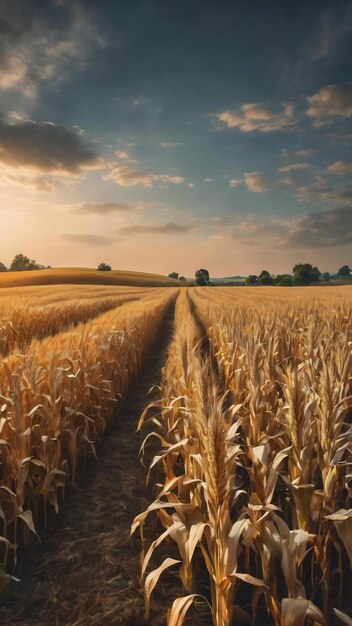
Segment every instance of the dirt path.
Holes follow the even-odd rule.
[[[129,537],[130,524],[136,514],[145,509],[151,498],[150,489],[144,487],[145,471],[139,462],[138,455],[141,439],[135,432],[137,421],[147,401],[147,395],[151,386],[160,382],[160,372],[166,358],[166,348],[172,332],[173,308],[166,317],[156,345],[141,374],[132,386],[114,427],[106,433],[97,447],[98,460],[92,460],[81,474],[80,484],[71,491],[58,517],[52,516],[48,531],[42,534],[43,544],[33,543],[21,556],[22,568],[15,573],[22,579],[20,583],[12,585],[11,596],[0,609],[0,624],[15,626],[136,626],[143,623],[144,602],[139,583],[139,558],[140,544],[137,536],[132,542]]]

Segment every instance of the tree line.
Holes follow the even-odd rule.
[[[284,286],[305,285],[309,285],[317,283],[321,281],[325,282],[329,282],[330,278],[330,272],[325,272],[321,273],[317,267],[307,263],[298,263],[293,267],[292,274],[284,274],[272,275],[268,270],[262,270],[259,275],[249,275],[245,280],[245,284],[252,286],[257,285],[261,286],[270,285]],[[195,271],[195,283],[199,286],[205,286],[213,284],[210,279],[209,271],[203,268]],[[338,269],[337,278],[345,278],[350,276],[352,271],[348,265],[344,265]],[[172,272],[167,276],[173,279],[186,280],[184,276],[180,276],[177,272]]]
[[[45,269],[49,269],[51,266],[45,266],[38,263],[34,260],[20,253],[15,256],[8,268],[4,263],[0,262],[0,272],[7,272],[37,270]]]
[[[317,283],[321,281],[327,282],[331,279],[329,272],[321,273],[317,267],[307,263],[298,263],[293,267],[292,274],[284,274],[272,275],[268,270],[262,270],[259,275],[251,274],[245,279],[245,284],[253,286],[256,285],[262,286],[269,285],[286,286],[301,285],[309,285]],[[20,253],[15,256],[8,269],[4,263],[0,262],[0,272],[7,272],[49,269],[51,266],[45,266],[38,263],[34,260]],[[201,286],[213,285],[208,269],[202,268],[196,271],[194,279],[196,285]],[[352,270],[348,265],[343,265],[338,270],[336,274],[337,278],[343,278],[350,277]],[[181,281],[186,281],[185,277],[176,272],[171,272],[167,277]],[[111,266],[106,263],[100,263],[96,269],[100,271],[111,271]]]
[[[271,275],[267,270],[263,270],[259,275],[249,275],[245,282],[248,285],[273,285],[282,286],[309,285],[318,283],[321,281],[326,282],[330,282],[330,272],[325,272],[321,273],[317,267],[307,263],[297,263],[292,270],[292,274],[279,274],[275,276]],[[351,269],[348,265],[344,265],[337,270],[337,277],[342,278],[349,277],[351,273]]]

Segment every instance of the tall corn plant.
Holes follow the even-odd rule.
[[[40,341],[32,341],[24,354],[13,354],[0,365],[0,451],[1,463],[0,486],[0,512],[5,558],[12,553],[15,562],[17,544],[27,539],[28,532],[35,532],[35,522],[40,518],[46,523],[47,507],[52,506],[57,511],[66,486],[74,482],[79,459],[94,451],[94,443],[112,420],[116,406],[120,406],[129,384],[139,371],[158,334],[162,320],[174,294],[165,292],[161,295],[153,295],[145,301],[129,303],[115,310],[107,312],[86,324]]]

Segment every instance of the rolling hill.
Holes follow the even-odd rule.
[[[15,287],[54,284],[84,284],[123,285],[149,287],[176,286],[180,284],[178,280],[171,279],[163,275],[123,270],[113,270],[105,272],[90,268],[58,268],[52,269],[0,273],[0,289],[3,287]]]

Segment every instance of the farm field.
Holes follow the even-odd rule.
[[[123,270],[99,271],[95,269],[85,268],[57,268],[53,269],[48,269],[0,273],[0,289],[8,287],[15,287],[41,285],[80,284],[84,284],[132,286],[157,287],[177,285],[178,282],[163,275]]]
[[[352,624],[352,286],[298,288],[242,287],[190,288],[67,284],[2,288],[0,292],[0,527],[2,556],[0,623],[22,626],[164,625],[231,626],[236,625],[291,626]]]

